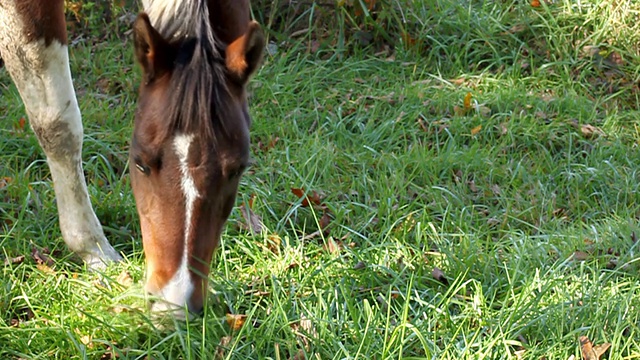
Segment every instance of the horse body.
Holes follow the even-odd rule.
[[[136,57],[143,70],[130,153],[131,181],[141,224],[144,249],[147,262],[147,291],[163,300],[154,304],[152,310],[172,310],[178,316],[184,316],[183,306],[197,312],[202,308],[211,258],[235,199],[240,175],[248,163],[250,121],[245,90],[247,81],[260,62],[264,42],[260,26],[250,20],[248,0],[143,0],[143,11],[134,22],[134,42]],[[81,153],[83,132],[82,123],[69,68],[63,0],[0,0],[0,52],[25,104],[30,123],[45,153],[54,185],[62,235],[69,248],[81,256],[90,267],[98,267],[121,258],[107,240],[91,206],[82,169]]]

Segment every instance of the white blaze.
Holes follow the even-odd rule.
[[[177,310],[175,305],[182,306],[187,304],[194,288],[189,272],[188,263],[188,252],[192,226],[192,219],[194,203],[200,195],[197,189],[189,168],[188,160],[189,150],[194,136],[191,134],[179,134],[174,137],[173,142],[174,149],[179,160],[179,169],[181,177],[180,185],[185,199],[185,213],[184,246],[181,262],[176,273],[158,295],[171,304],[159,304],[154,305],[154,311],[171,310]]]

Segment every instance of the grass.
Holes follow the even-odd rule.
[[[534,9],[524,2],[443,2],[426,2],[407,14],[422,31],[423,47],[397,50],[392,56],[355,48],[344,58],[330,48],[308,55],[306,43],[283,46],[267,60],[252,82],[252,155],[256,162],[242,181],[239,197],[212,265],[211,300],[203,317],[161,329],[151,325],[142,294],[144,259],[126,162],[139,74],[133,64],[130,40],[79,41],[72,49],[71,60],[85,125],[84,160],[91,199],[110,239],[127,259],[99,274],[88,272],[63,245],[48,170],[33,133],[19,124],[25,112],[5,71],[0,72],[0,241],[4,259],[27,256],[20,264],[4,264],[0,278],[0,358],[17,359],[211,359],[343,359],[492,358],[555,359],[582,358],[578,336],[587,336],[595,344],[612,343],[603,359],[640,359],[640,284],[638,280],[640,194],[637,80],[637,4],[613,9],[604,2],[589,0],[577,4],[561,1]],[[239,205],[253,197],[253,212],[261,216],[268,230],[256,236],[243,230]],[[321,194],[323,206],[304,207],[291,188],[303,188]],[[54,265],[38,267],[29,255],[33,248],[50,250]],[[226,313],[246,315],[245,324],[235,331],[226,320]],[[134,282],[120,284],[117,275],[126,270]],[[600,49],[590,58],[581,50],[589,44]],[[611,65],[612,52],[626,61]],[[324,213],[331,217],[329,225],[321,224]],[[321,235],[308,237],[322,227]]]

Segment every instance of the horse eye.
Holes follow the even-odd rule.
[[[144,174],[147,175],[149,174],[149,168],[137,162],[136,161],[135,165],[138,170]]]

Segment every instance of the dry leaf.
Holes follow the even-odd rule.
[[[26,120],[25,117],[21,117],[18,121],[18,123],[14,125],[14,130],[17,132],[23,132],[25,128],[26,124]]]
[[[355,265],[353,267],[354,270],[358,270],[366,268],[366,264],[362,261],[360,261]]]
[[[228,313],[227,315],[226,313],[226,321],[232,330],[236,331],[240,329],[241,329],[245,322],[247,317],[247,315],[239,314],[232,314]]]
[[[299,198],[304,198],[301,204],[302,207],[307,207],[311,204],[318,205],[322,205],[322,199],[319,193],[315,191],[305,192],[305,188],[291,188],[291,192]]]
[[[450,79],[449,82],[454,85],[459,86],[464,84],[466,80],[465,78],[459,78],[455,79]]]
[[[326,235],[328,234],[328,230],[327,227],[329,226],[332,219],[328,212],[325,212],[321,218],[319,220],[319,227],[325,234]]]
[[[482,117],[490,117],[491,113],[491,109],[488,107],[484,105],[480,105],[477,110]]]
[[[588,259],[589,258],[589,254],[587,252],[576,250],[573,255],[573,259],[577,261],[584,261]]]
[[[301,349],[299,349],[297,353],[292,357],[291,356],[290,360],[306,360],[305,352]]]
[[[585,336],[580,336],[579,338],[583,360],[599,360],[602,355],[608,350],[611,345],[610,343],[604,343],[599,345],[593,346],[591,341]]]
[[[531,0],[530,4],[531,4],[532,7],[540,7],[541,5],[541,4],[540,0]]]
[[[279,253],[282,240],[281,240],[280,236],[273,234],[267,236],[267,247],[272,253],[277,254]]]
[[[334,240],[333,237],[328,237],[326,240],[326,244],[324,245],[324,249],[329,251],[331,254],[338,255],[340,254],[340,251],[343,246],[341,242],[339,241]]]
[[[507,123],[504,123],[504,122],[500,124],[500,135],[502,136],[507,134],[508,130]]]
[[[47,249],[43,249],[43,251],[38,250],[36,247],[32,247],[31,255],[34,261],[38,264],[43,264],[48,266],[52,266],[54,265],[54,261],[47,255],[49,251]]]
[[[527,28],[525,24],[517,24],[515,25],[514,25],[505,32],[501,33],[501,35],[515,34],[521,32]]]
[[[241,222],[240,225],[241,227],[250,231],[254,235],[262,233],[265,227],[260,217],[254,213],[250,207],[243,204],[241,204],[240,208],[241,212],[244,222]]]
[[[471,135],[474,136],[478,134],[481,130],[482,129],[482,125],[479,125],[471,129]]]
[[[449,285],[448,279],[446,277],[443,271],[437,267],[434,267],[433,271],[432,269],[432,277],[444,285],[447,286]]]
[[[0,189],[2,189],[9,185],[8,184],[12,182],[12,178],[8,177],[3,177],[1,178],[0,179]]]
[[[232,338],[231,336],[225,336],[221,338],[219,343],[217,347],[217,350],[215,355],[215,359],[222,359],[226,358],[226,351],[229,345],[231,344]]]
[[[126,288],[130,287],[133,283],[133,280],[129,272],[125,270],[123,270],[118,276],[116,280],[118,284],[119,284]]]
[[[585,138],[592,138],[596,136],[600,136],[604,135],[604,132],[600,129],[599,128],[589,124],[583,124],[580,129],[582,134]]]
[[[45,264],[37,264],[36,267],[39,270],[44,273],[49,274],[55,274],[55,271],[50,267]]]
[[[469,92],[465,95],[463,103],[464,109],[466,111],[470,110],[472,106],[471,104],[472,96],[471,92]]]
[[[6,260],[4,262],[5,266],[11,264],[15,265],[20,264],[24,262],[25,256],[21,255],[19,256],[8,259],[4,259]]]

